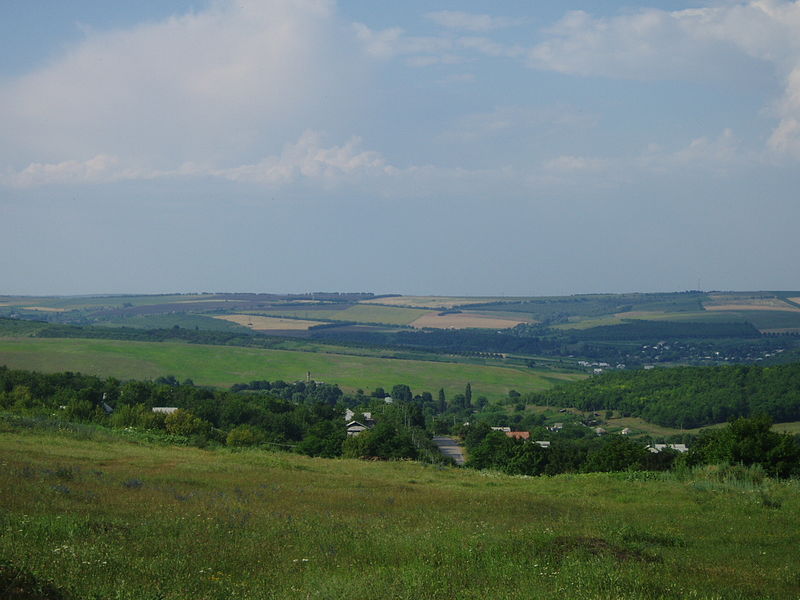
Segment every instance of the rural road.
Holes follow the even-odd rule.
[[[462,448],[455,439],[447,436],[434,436],[433,441],[438,447],[442,454],[453,459],[457,465],[463,465],[465,462],[465,456]]]

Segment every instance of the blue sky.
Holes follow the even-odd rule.
[[[800,288],[796,225],[800,220],[800,3],[783,0],[622,3],[618,2],[425,2],[382,3],[364,0],[148,1],[132,3],[42,1],[0,3],[0,293],[52,294],[193,291],[368,291],[418,294],[535,295],[598,292]]]

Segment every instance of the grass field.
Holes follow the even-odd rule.
[[[800,489],[797,482],[723,481],[713,469],[684,476],[566,475],[549,478],[526,478],[401,462],[383,463],[317,459],[261,451],[229,452],[132,444],[89,434],[22,432],[0,424],[0,491],[0,520],[0,582],[16,574],[17,585],[50,586],[51,598],[139,600],[277,600],[303,598],[379,600],[526,599],[580,600],[597,599],[790,599],[800,595]]]
[[[72,371],[124,378],[153,378],[169,374],[181,379],[190,378],[199,385],[225,386],[255,380],[301,380],[309,370],[315,380],[338,384],[345,390],[384,388],[388,389],[397,384],[408,384],[415,392],[445,390],[449,395],[462,392],[469,381],[475,396],[484,395],[491,399],[506,395],[511,388],[521,392],[548,389],[554,381],[578,379],[581,375],[536,371],[532,369],[439,362],[378,358],[328,353],[253,349],[249,348],[172,343],[128,342],[108,340],[66,339],[7,339],[0,339],[0,363],[12,367],[48,372]]]

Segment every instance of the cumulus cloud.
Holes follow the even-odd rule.
[[[325,0],[221,0],[205,10],[123,30],[88,32],[83,40],[45,67],[0,86],[0,127],[5,132],[0,162],[19,165],[29,161],[57,164],[81,163],[97,156],[115,156],[124,161],[146,163],[155,169],[186,160],[223,160],[281,146],[281,141],[309,126],[308,120],[327,109],[334,110],[331,89],[345,84],[353,72],[346,36],[340,36],[332,2]],[[322,107],[318,99],[324,95],[328,99]]]
[[[154,178],[155,173],[122,166],[121,162],[118,157],[105,155],[98,155],[84,161],[70,160],[54,163],[43,163],[35,162],[30,164],[19,172],[12,172],[0,177],[0,183],[14,187],[29,187],[41,185],[62,184],[103,183],[128,179]]]
[[[669,79],[720,80],[751,76],[754,70],[769,70],[784,83],[784,96],[771,108],[779,121],[770,138],[769,145],[773,150],[800,158],[800,17],[800,2],[785,0],[752,0],[728,2],[697,9],[672,11],[644,9],[634,13],[607,18],[594,17],[583,11],[571,11],[545,33],[546,39],[527,51],[527,62],[531,67],[569,74],[647,80]]]
[[[12,172],[0,177],[0,183],[19,188],[58,184],[93,184],[127,180],[187,177],[213,177],[239,182],[250,182],[277,186],[293,183],[302,179],[315,181],[324,184],[344,183],[349,175],[378,174],[391,174],[395,168],[387,164],[382,155],[376,151],[360,149],[361,139],[354,137],[340,145],[325,147],[320,132],[305,131],[297,141],[286,145],[280,154],[270,155],[255,163],[225,168],[188,161],[173,169],[161,170],[127,166],[117,156],[99,155],[85,161],[70,160],[57,163],[32,163],[18,172]]]
[[[393,171],[393,167],[387,165],[383,157],[378,152],[360,149],[361,140],[355,136],[342,145],[326,148],[322,146],[320,133],[307,131],[294,143],[286,146],[281,155],[268,157],[256,164],[209,171],[209,174],[231,180],[272,184],[284,184],[291,183],[301,178],[322,180],[327,183],[334,183],[349,175],[373,172],[378,173],[389,173]]]

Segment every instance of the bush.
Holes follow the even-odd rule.
[[[211,424],[189,412],[181,409],[178,409],[166,417],[164,422],[167,432],[171,434],[185,436],[189,437],[197,435],[208,436],[211,431]]]
[[[250,425],[244,424],[233,429],[227,434],[226,441],[226,445],[233,447],[243,447],[254,446],[263,443],[265,439],[264,432]]]

